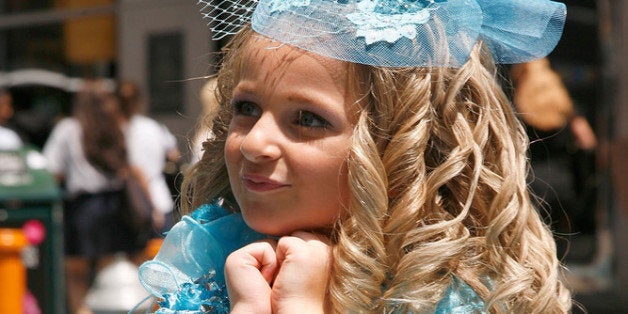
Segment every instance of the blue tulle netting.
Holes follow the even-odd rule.
[[[566,8],[564,4],[547,0],[229,0],[225,1],[199,0],[204,17],[208,19],[214,39],[234,34],[249,21],[255,31],[279,42],[295,46],[322,55],[351,62],[380,66],[459,66],[466,62],[473,47],[480,39],[488,47],[497,63],[521,63],[544,57],[552,51],[561,37],[566,16]]]

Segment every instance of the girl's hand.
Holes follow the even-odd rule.
[[[229,255],[225,263],[225,275],[231,306],[231,313],[272,313],[270,300],[271,290],[271,285],[277,269],[278,265],[275,253],[276,241],[268,239],[264,241],[256,242],[246,246],[236,251]]]
[[[329,239],[323,236],[307,232],[297,231],[290,236],[282,237],[278,242],[276,249],[277,262],[280,266],[272,287],[271,304],[274,313],[324,313],[327,305],[326,299],[331,261],[331,247]]]
[[[331,250],[330,241],[326,237],[306,232],[294,232],[291,236],[282,237],[278,242],[271,240],[253,243],[231,254],[227,259],[225,266],[226,281],[233,313],[324,313],[326,305],[326,296],[330,267]]]

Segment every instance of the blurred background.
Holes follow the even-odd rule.
[[[215,53],[222,43],[213,43],[196,1],[168,0],[0,0],[0,88],[12,95],[12,112],[0,125],[15,131],[28,149],[0,151],[0,215],[0,230],[23,230],[28,236],[24,244],[13,234],[0,233],[0,240],[6,238],[16,243],[6,248],[0,247],[0,302],[21,280],[34,305],[30,311],[26,301],[21,304],[23,313],[65,313],[63,269],[61,197],[54,181],[46,175],[36,153],[41,151],[56,123],[71,114],[73,98],[83,79],[101,78],[112,84],[123,80],[135,82],[144,95],[147,106],[145,114],[165,126],[176,138],[181,158],[167,163],[163,170],[175,199],[179,179],[176,174],[195,158],[191,142],[203,111],[202,91],[208,76],[215,72]],[[529,125],[533,170],[536,162],[548,156],[558,166],[538,169],[537,182],[544,183],[543,197],[556,198],[556,203],[545,202],[544,210],[555,233],[560,257],[566,264],[569,281],[578,302],[591,313],[628,313],[628,91],[628,65],[624,59],[628,50],[622,43],[627,36],[628,3],[623,0],[566,0],[568,15],[564,35],[555,51],[548,58],[549,64],[567,90],[573,108],[565,124],[551,130],[539,130]],[[591,145],[578,145],[572,129],[574,117],[583,118],[595,138]],[[19,260],[26,269],[26,277],[13,278],[17,283],[5,280],[12,272],[11,253],[19,252]],[[551,139],[566,138],[559,146],[552,146]],[[540,174],[549,169],[546,179]],[[556,171],[564,165],[565,172]]]

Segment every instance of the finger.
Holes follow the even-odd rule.
[[[290,236],[286,236],[279,239],[276,250],[276,259],[280,266],[289,256],[294,260],[306,264],[310,264],[316,261],[325,261],[331,256],[331,242],[329,238],[319,234],[302,231],[296,231]]]
[[[272,283],[278,265],[275,252],[277,241],[270,239],[256,242],[248,245],[234,252],[228,256],[225,265],[225,272],[229,271],[231,275],[244,274],[250,274],[253,269],[257,270],[268,284]]]
[[[271,303],[274,309],[283,308],[291,308],[292,305],[297,304],[302,308],[323,308],[325,303],[331,260],[331,250],[330,241],[324,236],[308,232],[299,232],[279,239],[276,250],[277,260],[279,266],[271,294]]]
[[[269,241],[262,241],[250,244],[230,254],[225,263],[225,276],[227,289],[233,313],[271,313],[271,306],[270,301],[271,289],[270,285],[277,266],[275,255],[275,242],[271,240]]]
[[[270,301],[271,289],[270,285],[277,267],[275,255],[275,245],[274,241],[261,241],[246,246],[230,254],[225,263],[225,276],[227,289],[233,311],[240,313],[252,313],[253,309],[260,313],[270,313]]]

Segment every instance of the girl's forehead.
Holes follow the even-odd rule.
[[[238,73],[235,82],[235,89],[241,92],[272,94],[278,91],[305,95],[313,92],[310,96],[331,93],[340,93],[344,104],[351,107],[347,114],[354,115],[359,108],[358,104],[358,88],[352,86],[355,80],[349,80],[350,63],[326,57],[288,45],[276,42],[261,36],[253,36],[248,42],[241,47]]]
[[[347,62],[334,59],[316,54],[296,47],[271,40],[261,35],[252,35],[242,48],[241,55],[241,60],[240,75],[245,74],[242,72],[247,72],[259,70],[268,70],[269,66],[273,71],[293,71],[299,68],[324,68],[327,73],[333,77],[339,84],[343,84],[346,79],[348,64]]]

